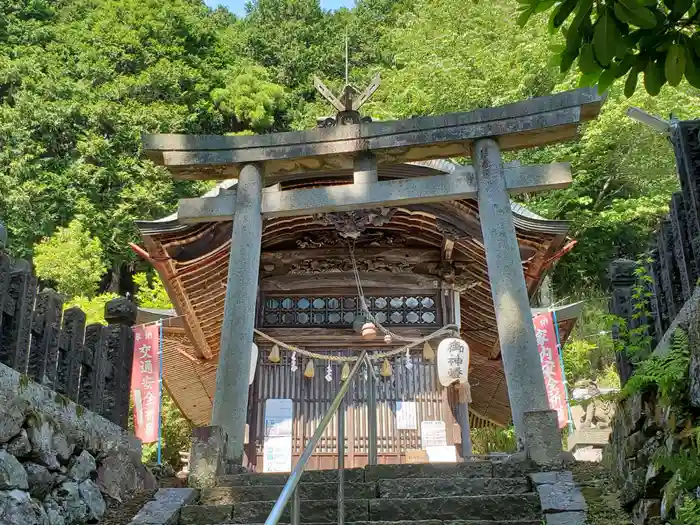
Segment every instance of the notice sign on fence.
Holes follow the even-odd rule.
[[[565,388],[552,313],[548,312],[537,315],[533,319],[536,339],[541,362],[550,409],[557,410],[560,429],[568,424],[568,411]]]
[[[160,326],[156,324],[142,326],[133,327],[134,335],[134,347],[132,367],[131,393],[134,404],[134,434],[144,443],[150,443],[158,441],[160,413]]]
[[[421,424],[421,444],[423,449],[426,450],[430,447],[439,447],[447,445],[447,441],[445,423],[442,421],[423,421]]]
[[[291,399],[268,399],[265,403],[265,426],[263,472],[291,472],[292,462],[292,437],[293,403]]]
[[[396,401],[396,424],[398,430],[413,430],[417,429],[417,418],[416,403],[413,401]]]

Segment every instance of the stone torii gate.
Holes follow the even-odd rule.
[[[248,400],[248,382],[254,326],[263,221],[264,217],[286,217],[470,198],[477,199],[505,375],[516,433],[522,447],[542,436],[553,436],[561,450],[555,411],[550,411],[532,322],[529,300],[508,195],[567,187],[572,178],[567,164],[503,167],[501,152],[545,145],[575,138],[580,123],[597,117],[603,100],[592,87],[497,107],[444,115],[385,122],[369,122],[354,115],[360,104],[352,104],[353,92],[345,88],[336,122],[325,121],[320,129],[253,136],[144,135],[144,151],[154,162],[166,166],[177,179],[238,179],[237,186],[216,196],[180,200],[178,216],[182,222],[233,221],[232,238],[218,368],[211,424],[223,428],[229,439],[228,458],[235,461],[242,457]],[[473,164],[449,174],[378,182],[376,166],[469,155]],[[300,173],[353,169],[354,184],[282,191],[277,184]]]

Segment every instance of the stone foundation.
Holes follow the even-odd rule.
[[[103,517],[109,499],[120,502],[131,497],[135,491],[155,488],[155,479],[141,463],[141,444],[121,428],[102,417],[81,407],[49,389],[35,383],[10,368],[0,364],[0,522],[4,525],[75,525],[98,521]]]

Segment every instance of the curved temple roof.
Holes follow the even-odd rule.
[[[169,391],[186,416],[198,424],[208,424],[214,390],[230,246],[231,222],[182,224],[174,214],[159,220],[138,222],[150,260],[160,275],[173,302],[177,315],[165,322],[164,380]],[[367,255],[388,262],[413,258],[437,268],[444,261],[446,241],[450,244],[451,261],[459,265],[458,277],[464,286],[460,299],[462,336],[472,347],[470,374],[474,413],[496,424],[506,424],[511,416],[498,344],[498,339],[476,202],[471,199],[447,202],[398,207],[387,223],[367,228],[367,232],[380,238],[380,247],[369,245]],[[347,259],[347,248],[326,244],[319,248],[314,235],[334,233],[334,229],[319,217],[302,216],[289,218],[271,218],[264,221],[261,264],[261,289],[275,290],[280,268],[267,271],[265,266],[274,268],[281,255],[311,259],[333,256]],[[511,203],[528,290],[531,296],[535,293],[548,266],[560,255],[567,242],[568,222],[544,219],[520,205]],[[451,172],[457,165],[444,159],[403,164],[379,166],[379,179],[405,178]],[[352,181],[352,170],[343,170],[287,176],[281,184],[282,190],[346,183]],[[436,288],[440,287],[438,274],[419,275],[392,273],[380,278],[378,273],[367,273],[368,287],[374,282],[409,282],[413,279],[432,280]],[[319,329],[313,338],[295,339],[294,329],[288,329],[286,341],[302,346],[324,348],[335,344]],[[563,339],[567,336],[576,320],[573,310],[558,319]],[[235,185],[236,181],[226,180],[205,195],[214,195]],[[363,344],[349,329],[342,345]],[[314,286],[321,290],[325,285],[321,273],[314,275]],[[142,311],[142,316],[160,317],[166,313]]]

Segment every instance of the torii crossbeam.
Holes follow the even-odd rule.
[[[597,117],[603,100],[592,87],[470,112],[385,122],[361,122],[307,131],[250,136],[144,135],[143,148],[149,157],[168,168],[179,179],[214,179],[239,178],[235,191],[223,191],[218,196],[180,201],[179,218],[185,222],[234,221],[216,389],[211,424],[223,427],[229,438],[229,457],[236,460],[242,456],[248,397],[248,382],[257,292],[263,216],[278,217],[468,198],[477,199],[506,380],[518,439],[523,443],[537,420],[535,432],[549,436],[556,447],[561,445],[555,412],[550,413],[508,194],[561,188],[572,182],[568,165],[503,167],[501,151],[534,147],[574,138],[580,123]],[[378,181],[376,165],[419,161],[470,155],[473,165],[450,174],[410,179]],[[352,168],[354,184],[299,190],[281,190],[273,185],[299,173]]]

